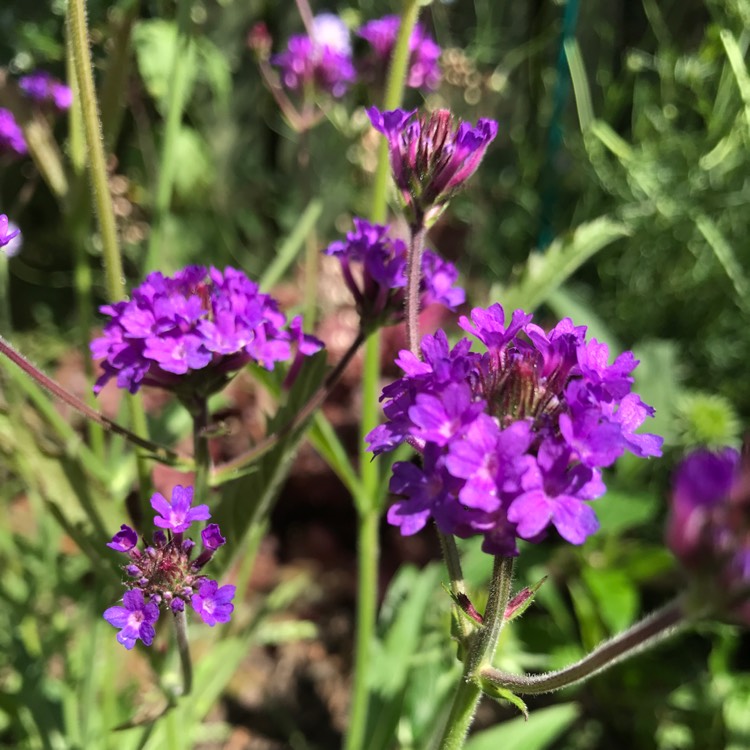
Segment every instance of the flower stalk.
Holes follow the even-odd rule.
[[[174,613],[174,621],[176,642],[179,656],[182,674],[182,686],[181,697],[189,695],[192,690],[193,675],[192,662],[190,654],[186,612],[184,610]]]

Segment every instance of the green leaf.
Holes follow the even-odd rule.
[[[579,711],[577,704],[569,703],[540,709],[530,714],[528,720],[519,717],[479,732],[470,737],[464,750],[544,750],[549,747],[566,732],[578,717]]]
[[[616,490],[609,490],[606,495],[595,501],[593,505],[600,523],[600,533],[616,536],[628,530],[651,523],[655,517],[661,503],[657,497],[644,493],[639,494],[620,492]]]
[[[582,571],[583,578],[597,604],[599,615],[611,633],[616,633],[624,630],[634,622],[639,610],[639,598],[637,590],[632,580],[625,572],[614,569],[598,569],[585,566]]]
[[[481,686],[483,694],[499,702],[508,702],[515,706],[523,715],[525,722],[529,717],[528,709],[524,701],[518,696],[508,689],[500,687],[488,680],[480,677]]]
[[[579,268],[589,259],[599,251],[616,240],[629,235],[630,231],[625,224],[604,216],[581,225],[561,238],[556,239],[544,252],[535,251],[530,254],[519,281],[498,294],[493,291],[493,296],[501,299],[506,310],[521,308],[527,311],[534,311]]]

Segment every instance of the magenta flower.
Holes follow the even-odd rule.
[[[212,627],[219,623],[225,623],[229,621],[235,606],[231,603],[236,591],[236,587],[232,585],[225,585],[219,588],[216,581],[206,578],[202,583],[197,594],[193,595],[191,602],[193,608],[206,624]]]
[[[210,513],[207,505],[203,504],[191,508],[193,496],[193,488],[178,485],[173,488],[170,504],[160,493],[155,493],[151,499],[151,505],[156,512],[162,515],[157,515],[154,520],[155,525],[161,528],[168,529],[176,533],[181,533],[187,530],[193,521],[210,519]]]
[[[470,320],[462,316],[458,324],[482,343],[481,351],[473,352],[470,339],[462,339],[451,349],[443,332],[422,338],[422,360],[404,350],[397,361],[405,376],[383,389],[387,421],[367,435],[371,450],[378,455],[407,442],[424,456],[422,469],[406,463],[395,463],[391,491],[404,497],[389,511],[389,522],[400,526],[403,533],[415,533],[432,517],[443,532],[461,536],[482,535],[484,550],[496,554],[516,554],[516,538],[538,542],[553,526],[565,540],[578,545],[597,530],[598,523],[589,502],[605,492],[599,467],[610,466],[625,450],[642,457],[660,455],[661,437],[633,432],[654,411],[630,391],[635,360],[629,352],[608,365],[603,346],[585,339],[586,329],[564,319],[548,333],[531,322],[531,316],[517,309],[506,326],[503,308],[497,304],[487,309],[474,309]]]
[[[351,59],[351,52],[348,29],[341,19],[331,14],[321,14],[313,20],[313,38],[303,35],[295,35],[289,38],[286,52],[272,56],[271,62],[280,68],[282,81],[285,87],[296,92],[320,92],[339,98],[345,94],[356,75]]]
[[[66,111],[72,104],[73,95],[71,88],[44,71],[37,71],[19,79],[19,87],[29,98],[40,103],[51,103],[58,111]]]
[[[28,153],[28,149],[23,132],[10,111],[0,107],[0,155],[5,154],[11,154],[17,156],[23,156]]]
[[[127,552],[134,548],[138,541],[138,536],[135,530],[124,524],[121,526],[121,530],[114,535],[111,542],[107,543],[107,546],[116,551],[121,552]]]
[[[143,592],[138,589],[127,591],[123,597],[123,606],[116,606],[108,608],[104,613],[104,618],[108,623],[121,630],[117,635],[117,640],[129,650],[134,647],[136,640],[140,639],[147,646],[151,645],[155,636],[154,623],[158,620],[159,612],[157,604],[145,600]]]
[[[332,243],[324,252],[340,261],[345,283],[354,297],[357,308],[363,323],[369,328],[392,324],[403,320],[406,272],[407,247],[405,241],[389,236],[389,226],[372,224],[363,219],[354,217],[354,231],[347,234],[345,240]],[[420,286],[421,292],[420,307],[436,303],[455,309],[465,301],[464,290],[454,285],[459,275],[457,269],[428,248],[423,254]]]
[[[217,550],[226,543],[226,539],[221,535],[219,527],[217,524],[209,524],[201,533],[201,537],[204,548],[212,552]]]
[[[399,109],[383,112],[372,106],[367,112],[373,126],[387,138],[392,173],[404,205],[408,209],[412,223],[419,225],[426,219],[432,220],[441,212],[445,205],[477,169],[489,145],[496,136],[498,127],[496,121],[480,118],[475,127],[463,121],[456,126],[449,110],[438,110],[422,118],[412,119],[417,111],[408,112]]]
[[[158,386],[172,390],[189,398],[196,393],[206,396],[220,389],[236,371],[252,360],[270,371],[276,362],[288,360],[292,353],[291,340],[300,340],[300,335],[284,329],[286,319],[273,298],[260,292],[257,285],[238,270],[227,268],[222,272],[212,267],[190,266],[168,278],[155,271],[133,290],[130,300],[103,306],[100,311],[110,316],[101,336],[91,343],[92,356],[103,359],[103,373],[93,389],[97,394],[111,378],[116,377],[118,386],[134,393],[143,385]],[[298,351],[311,352],[321,349],[323,344],[313,337],[303,336]]]
[[[362,65],[365,76],[381,84],[385,79],[387,69],[390,63],[400,25],[400,16],[390,15],[382,18],[369,21],[358,30],[357,34],[368,42],[371,48],[371,54],[366,57]],[[440,82],[441,74],[438,62],[441,52],[440,48],[427,33],[422,25],[418,23],[413,30],[409,43],[410,53],[406,85],[411,88],[426,88],[430,90],[436,89]]]

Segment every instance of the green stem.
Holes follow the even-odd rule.
[[[100,230],[107,294],[109,299],[115,301],[125,298],[126,290],[121,258],[117,237],[114,210],[108,183],[108,177],[97,100],[94,85],[84,0],[69,0],[67,15],[68,32],[67,41],[71,48],[80,96],[80,103],[88,156],[89,171],[93,189],[95,206]],[[144,437],[148,435],[146,418],[141,401],[137,396],[132,396],[129,401],[131,422],[135,433]],[[144,457],[138,453],[137,462],[141,500],[144,505],[150,488],[150,471]]]
[[[486,665],[481,670],[482,677],[498,687],[508,689],[514,693],[531,695],[552,692],[585,680],[594,675],[642,651],[657,645],[691,624],[692,619],[687,617],[684,599],[677,599],[633,626],[599,646],[577,662],[561,670],[545,674],[525,676],[506,673]]]
[[[366,728],[369,693],[369,661],[377,611],[377,571],[380,552],[378,530],[382,501],[378,494],[380,483],[379,465],[367,452],[364,436],[377,426],[379,418],[379,408],[376,396],[379,390],[381,337],[378,331],[369,335],[365,343],[362,386],[362,411],[359,460],[361,479],[361,495],[355,499],[360,521],[358,532],[359,563],[358,568],[358,606],[356,626],[356,645],[354,679],[354,693],[346,742],[346,750],[358,750],[362,747]],[[400,26],[389,71],[383,105],[384,110],[392,110],[398,107],[402,101],[410,55],[409,42],[419,15],[419,0],[404,0]],[[370,217],[374,223],[385,223],[387,216],[387,194],[389,167],[387,146],[384,139],[380,142],[373,189]]]
[[[145,270],[150,271],[163,265],[166,222],[171,201],[175,175],[177,171],[176,148],[189,91],[190,77],[195,49],[191,32],[190,15],[193,0],[179,0],[177,14],[177,33],[171,69],[167,112],[155,195],[153,224],[145,264]]]
[[[463,747],[482,694],[479,682],[479,672],[483,667],[491,665],[504,622],[504,615],[510,596],[514,558],[495,557],[492,580],[483,625],[474,635],[470,642],[462,679],[456,691],[451,709],[439,746],[439,750],[459,750]]]
[[[407,261],[407,286],[405,303],[406,311],[407,344],[410,351],[417,357],[421,358],[419,347],[419,323],[421,270],[422,258],[424,250],[426,229],[423,218],[420,214],[417,221],[410,228],[411,238]]]
[[[190,406],[190,411],[193,421],[193,448],[195,469],[194,484],[194,505],[208,502],[209,486],[209,478],[211,466],[211,461],[207,434],[208,420],[208,412],[207,401],[205,397],[198,397]]]
[[[379,549],[379,512],[377,508],[372,508],[359,515],[358,540],[358,588],[354,678],[349,730],[346,740],[346,750],[358,750],[363,747],[369,697],[369,667],[371,659],[377,609]]]
[[[189,695],[192,689],[193,674],[192,669],[192,663],[190,655],[186,615],[185,610],[175,613],[174,618],[176,640],[180,661],[183,679],[181,696],[185,696]]]

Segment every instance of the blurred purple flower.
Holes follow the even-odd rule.
[[[0,155],[6,153],[13,154],[17,156],[23,156],[27,154],[28,150],[24,135],[13,114],[8,109],[0,108]]]
[[[154,624],[159,618],[159,610],[157,604],[145,600],[143,592],[137,588],[124,593],[122,606],[109,607],[104,613],[104,618],[108,623],[121,630],[117,635],[117,640],[129,650],[133,648],[137,639],[143,640],[144,645],[149,646],[153,641],[155,635]]]
[[[627,450],[639,456],[660,455],[661,437],[632,433],[653,410],[629,392],[633,381],[630,373],[638,362],[627,352],[608,367],[602,346],[585,340],[586,329],[564,319],[548,333],[531,322],[531,316],[517,309],[506,326],[503,308],[497,304],[487,309],[473,309],[471,319],[462,316],[458,324],[483,344],[483,351],[472,352],[470,339],[462,339],[451,350],[444,332],[422,338],[422,360],[403,350],[396,362],[406,374],[383,390],[387,421],[367,435],[371,450],[378,455],[407,442],[423,455],[423,470],[411,464],[396,463],[390,490],[406,498],[393,505],[388,520],[402,527],[402,533],[414,533],[432,516],[442,532],[462,536],[483,535],[485,551],[495,554],[516,554],[515,538],[538,542],[552,525],[569,543],[580,544],[599,527],[589,502],[605,492],[600,471]],[[595,368],[585,353],[598,351]]]
[[[496,136],[498,127],[494,120],[479,119],[475,128],[465,121],[456,125],[450,110],[438,110],[428,115],[414,119],[415,111],[409,112],[400,109],[383,112],[372,106],[367,112],[373,127],[387,137],[392,173],[404,205],[409,210],[411,223],[421,224],[426,218],[431,219],[439,215],[445,205],[477,169],[488,146]]]
[[[203,504],[191,508],[193,496],[193,488],[177,485],[172,489],[171,504],[158,492],[151,497],[151,507],[159,513],[154,520],[155,525],[161,528],[168,529],[175,533],[181,533],[187,531],[193,521],[210,519],[210,513],[207,505]]]
[[[347,234],[345,240],[332,243],[324,252],[340,261],[345,283],[353,295],[361,319],[370,328],[392,324],[404,319],[404,292],[406,285],[406,270],[407,245],[403,240],[389,236],[389,226],[372,224],[363,219],[354,217],[354,231]],[[423,252],[421,283],[421,308],[438,302],[454,310],[466,300],[464,290],[454,285],[458,277],[456,267],[429,249]]]
[[[44,71],[37,71],[19,79],[19,87],[30,99],[42,103],[51,103],[60,111],[65,111],[71,107],[73,98],[72,89],[68,86]]]
[[[20,231],[13,223],[9,221],[6,215],[0,213],[0,248],[7,258],[13,257],[19,252],[22,245],[22,239]]]
[[[193,608],[207,625],[212,627],[219,623],[227,623],[230,619],[235,606],[231,603],[236,591],[236,587],[232,585],[225,585],[219,588],[216,581],[209,579],[204,579],[197,593],[193,595],[191,602]]]
[[[260,292],[257,285],[238,270],[227,268],[222,272],[212,267],[190,266],[167,278],[158,272],[151,273],[141,285],[134,289],[130,300],[103,306],[99,309],[112,319],[104,326],[103,335],[91,343],[92,356],[103,359],[103,372],[93,389],[97,394],[112,377],[117,377],[117,385],[134,393],[143,385],[155,385],[189,395],[197,391],[207,396],[220,389],[234,373],[252,360],[269,370],[279,361],[287,360],[291,357],[293,339],[298,342],[298,351],[304,354],[321,349],[322,343],[312,337],[284,330],[286,319],[273,298]]]
[[[395,14],[366,22],[356,33],[370,44],[372,52],[364,59],[363,66],[365,76],[379,83],[383,83],[392,56],[401,22],[400,17]],[[440,48],[427,33],[422,25],[418,23],[413,30],[409,43],[410,53],[406,86],[413,88],[425,88],[432,90],[437,88],[442,78],[438,62],[441,52]]]
[[[294,35],[289,38],[286,51],[271,57],[271,63],[280,68],[282,81],[285,87],[295,92],[305,92],[311,89],[338,98],[344,95],[357,76],[351,60],[351,50],[349,38],[349,30],[341,19],[332,14],[322,14],[313,20],[313,39],[305,35]]]

